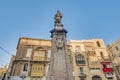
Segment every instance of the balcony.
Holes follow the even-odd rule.
[[[113,72],[113,68],[103,68],[103,72],[106,73],[108,73]]]
[[[86,78],[86,74],[82,72],[80,74],[79,72],[79,77],[82,78]]]
[[[31,60],[31,62],[36,62],[45,63],[49,63],[50,61],[50,59],[41,60],[37,60],[33,59],[35,60]]]
[[[106,78],[113,78],[115,76],[112,74],[106,74]]]

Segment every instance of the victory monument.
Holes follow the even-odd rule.
[[[55,22],[54,20],[55,26],[54,24],[54,29],[53,29],[49,32],[51,32],[52,43],[52,47],[51,56],[50,66],[48,70],[48,74],[47,75],[46,80],[74,80],[72,72],[72,69],[70,63],[69,54],[67,48],[67,43],[66,39],[67,29],[66,31],[63,27],[63,24],[61,23],[62,15],[58,10],[57,13],[56,13],[54,18]]]

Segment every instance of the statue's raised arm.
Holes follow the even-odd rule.
[[[54,20],[55,18],[55,23],[61,23],[62,15],[60,12],[61,11],[57,11],[57,13],[55,15]]]

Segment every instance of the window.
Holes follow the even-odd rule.
[[[32,48],[28,48],[27,50],[26,57],[31,57],[32,52]]]
[[[32,65],[31,76],[38,76],[39,77],[44,75],[45,73],[45,68],[44,64],[40,64],[37,63],[33,64]]]
[[[45,51],[44,50],[38,51],[40,50],[36,50],[34,53],[34,56],[37,56],[44,57],[45,53]]]
[[[120,51],[119,50],[118,46],[115,47],[116,51]]]
[[[79,53],[76,57],[76,64],[85,64],[85,60],[84,55],[80,54]]]
[[[104,58],[103,52],[100,52],[100,55],[103,60]]]
[[[100,68],[90,68],[90,72],[93,73],[101,72]]]
[[[51,58],[51,50],[48,50],[48,58]]]
[[[42,61],[44,61],[46,57],[46,51],[43,49],[45,48],[39,47],[35,50],[34,51],[33,56],[33,60]]]
[[[101,46],[99,42],[98,40],[97,42],[96,42],[98,47],[102,47]]]

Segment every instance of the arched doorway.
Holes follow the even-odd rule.
[[[99,76],[96,75],[92,77],[92,80],[101,80],[103,79]]]

